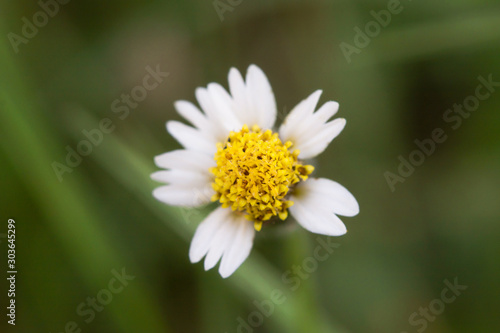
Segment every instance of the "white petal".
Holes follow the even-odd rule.
[[[290,199],[294,202],[293,206],[289,208],[291,213],[296,219],[298,223],[306,229],[312,232],[332,236],[344,235],[347,231],[344,224],[335,214],[350,216],[356,215],[359,211],[358,203],[349,191],[339,184],[327,179],[310,179],[298,185]]]
[[[295,204],[289,208],[291,213],[302,227],[311,232],[331,236],[339,236],[345,234],[347,230],[341,220],[335,214],[322,210],[318,210],[319,206],[312,204],[307,204],[293,197]]]
[[[238,226],[236,235],[233,239],[231,245],[226,250],[223,255],[219,269],[219,272],[223,278],[226,278],[233,274],[236,269],[246,260],[252,248],[255,231],[253,224],[243,217],[235,216],[234,221]]]
[[[234,111],[237,116],[243,124],[246,124],[251,127],[252,125],[257,123],[258,119],[256,114],[250,111],[248,107],[245,82],[239,71],[235,68],[231,68],[229,72],[228,79],[230,92],[232,97],[234,101]]]
[[[204,267],[206,271],[214,267],[232,243],[233,240],[238,230],[238,225],[234,221],[232,214],[228,214],[227,217],[220,226],[218,230],[212,239],[210,244],[209,249],[204,262]],[[230,209],[226,208],[224,209],[231,211]]]
[[[207,184],[211,184],[213,177],[208,173],[193,172],[188,170],[183,170],[175,169],[173,170],[166,170],[158,171],[152,174],[151,173],[151,178],[156,181],[170,184],[175,185],[183,185],[187,187],[202,187]]]
[[[215,145],[217,141],[215,138],[216,137],[217,127],[207,118],[205,114],[200,111],[195,105],[190,102],[181,100],[174,103],[174,105],[180,115],[182,116],[197,128],[198,128],[203,135],[212,143]]]
[[[301,150],[299,157],[305,159],[311,158],[316,156],[323,152],[334,138],[337,137],[344,128],[346,123],[346,120],[342,118],[338,118],[324,125],[320,126],[316,129],[309,132],[313,135],[303,137],[303,141],[299,141],[295,142],[293,148]]]
[[[216,150],[216,146],[211,142],[211,138],[206,136],[201,132],[192,127],[186,125],[182,123],[175,121],[168,121],[167,124],[167,129],[170,134],[185,148],[189,150],[204,152],[211,154],[214,154]]]
[[[341,132],[345,125],[345,119],[337,119],[330,122],[326,123],[338,110],[338,102],[330,101],[324,104],[317,112],[313,113],[322,91],[316,91],[305,100],[299,103],[289,114],[280,128],[280,138],[284,141],[290,141],[294,144],[292,148],[300,150],[299,158],[307,159],[314,157],[323,152],[331,141]]]
[[[190,246],[189,253],[190,262],[195,263],[201,260],[207,253],[209,251],[212,240],[222,224],[226,221],[231,210],[219,207],[207,216],[204,221],[201,222],[196,231]]]
[[[315,112],[314,116],[318,122],[324,123],[330,119],[330,118],[338,112],[339,107],[339,103],[334,101],[328,101]]]
[[[210,174],[209,171],[210,168],[216,166],[216,162],[214,161],[213,156],[204,153],[188,150],[174,150],[155,157],[155,162],[158,167],[168,169],[183,169],[195,172]]]
[[[280,137],[284,143],[285,142],[291,140],[294,144],[301,139],[300,137],[296,137],[296,133],[300,133],[305,120],[306,122],[312,115],[322,93],[322,90],[318,90],[313,93],[306,99],[302,101],[292,109],[288,115],[285,119],[279,130]]]
[[[227,138],[231,127],[231,123],[226,123],[223,116],[217,108],[216,102],[213,97],[213,93],[211,93],[205,88],[197,88],[195,92],[197,100],[202,108],[213,127],[214,132],[214,136],[217,142],[224,142]]]
[[[310,178],[306,181],[302,182],[297,186],[296,190],[298,193],[297,197],[301,198],[303,200],[314,200],[322,203],[333,212],[336,214],[344,216],[356,216],[359,212],[359,204],[353,195],[342,185],[332,180],[324,178],[314,179],[316,178]]]
[[[208,185],[197,187],[178,185],[167,185],[156,188],[153,192],[153,196],[158,200],[171,205],[190,207],[198,207],[206,204],[210,202],[212,196],[215,192],[209,183]]]
[[[217,111],[217,121],[222,125],[228,135],[230,131],[240,131],[243,126],[243,124],[237,117],[233,111],[233,101],[230,96],[223,87],[215,83],[209,84],[207,89],[209,94],[212,99],[212,102]]]
[[[155,157],[155,162],[159,167],[169,169],[156,172],[151,175],[152,179],[162,182],[169,183],[170,185],[159,187],[153,191],[154,197],[167,204],[192,207],[200,206],[210,202],[211,196],[215,193],[211,186],[213,176],[208,169],[216,165],[215,161],[209,156],[203,153],[186,150],[176,150]]]
[[[247,220],[242,216],[235,214],[231,209],[219,207],[210,214],[198,227],[191,243],[189,254],[190,261],[194,263],[200,261],[205,255],[204,267],[206,271],[213,268],[222,257],[219,272],[223,278],[230,276],[244,261],[248,256],[252,248],[255,231],[252,223]]]
[[[264,72],[256,65],[250,65],[247,72],[246,81],[247,103],[251,104],[248,111],[255,113],[257,117],[257,125],[264,129],[271,129],[275,123],[277,112],[275,97],[270,84]],[[254,124],[249,124],[247,125],[251,126]]]
[[[237,69],[233,67],[233,68],[230,69],[228,77],[229,89],[231,94],[234,99],[240,101],[244,101],[245,97],[245,83],[241,74]]]
[[[309,140],[311,137],[315,136],[325,123],[338,111],[339,105],[337,102],[332,101],[328,101],[322,106],[311,116],[306,117],[303,121],[300,128],[294,132],[294,138],[300,138],[299,140],[303,142]]]
[[[216,114],[216,110],[214,106],[210,96],[206,88],[200,88],[202,87],[195,89],[195,95],[198,102],[201,108],[205,113],[209,119],[213,120]]]
[[[205,128],[209,126],[209,122],[205,115],[194,105],[190,102],[181,100],[174,102],[174,106],[180,115],[190,122],[196,127],[200,129]]]

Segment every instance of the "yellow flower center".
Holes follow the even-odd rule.
[[[255,229],[259,231],[263,222],[277,215],[282,220],[286,219],[288,215],[287,208],[293,205],[292,201],[287,200],[287,194],[292,186],[307,179],[314,169],[312,165],[303,165],[297,160],[300,150],[289,150],[293,143],[289,141],[283,144],[278,135],[270,130],[264,132],[256,125],[250,130],[245,124],[240,132],[231,132],[226,142],[217,144],[217,151],[214,158],[218,165],[210,170],[215,176],[213,188],[216,192],[211,201],[220,201],[223,207],[231,207],[233,211],[246,212],[246,218],[254,222]]]

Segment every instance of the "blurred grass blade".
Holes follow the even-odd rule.
[[[0,44],[0,64],[2,64],[0,98],[4,103],[1,111],[2,135],[1,146],[7,153],[26,188],[30,189],[32,196],[45,216],[50,228],[69,254],[76,269],[83,278],[89,291],[95,292],[105,287],[111,276],[111,270],[127,267],[132,275],[132,265],[115,251],[109,237],[106,237],[102,227],[104,221],[86,199],[92,196],[82,179],[76,172],[62,182],[58,182],[51,165],[55,149],[65,147],[58,140],[51,127],[47,124],[36,102],[35,95],[25,80],[28,76],[21,72],[18,65],[11,55],[10,46],[4,38]],[[154,294],[148,291],[138,273],[138,278],[126,290],[127,296],[109,306],[113,320],[122,332],[136,333],[141,331],[168,332],[158,306],[149,295]],[[132,309],[139,309],[140,321],[126,315]]]

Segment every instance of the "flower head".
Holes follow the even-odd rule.
[[[332,236],[338,236],[346,233],[345,225],[336,215],[353,216],[358,214],[359,208],[357,201],[348,190],[336,182],[322,178],[311,178],[314,167],[305,163],[306,159],[312,158],[323,152],[331,141],[342,131],[346,122],[340,118],[327,122],[338,111],[338,103],[331,101],[326,103],[314,112],[322,91],[317,91],[301,102],[291,111],[277,132],[273,131],[277,113],[275,98],[267,78],[260,68],[251,64],[244,81],[238,70],[232,68],[229,73],[229,94],[220,84],[212,83],[206,88],[197,88],[196,96],[203,112],[190,102],[180,101],[175,103],[176,110],[195,127],[171,120],[167,124],[167,130],[185,148],[157,156],[155,160],[159,167],[166,169],[152,174],[153,179],[168,184],[154,190],[153,195],[159,200],[168,204],[191,207],[201,206],[211,201],[217,201],[221,204],[197,227],[189,252],[190,260],[194,263],[205,257],[205,270],[212,269],[220,259],[219,273],[223,277],[228,277],[240,266],[250,253],[256,231],[260,231],[265,224],[286,219],[290,213],[302,227],[314,233]]]

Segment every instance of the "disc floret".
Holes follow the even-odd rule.
[[[253,126],[251,130],[245,124],[240,132],[231,132],[226,142],[217,144],[217,151],[214,158],[218,165],[210,170],[216,176],[212,186],[216,192],[211,201],[219,201],[223,208],[231,207],[233,211],[238,211],[246,214],[247,219],[253,221],[256,230],[260,230],[263,222],[277,216],[284,221],[288,215],[288,209],[294,203],[286,198],[290,189],[300,181],[305,181],[315,168],[310,165],[304,165],[298,160],[299,150],[289,150],[294,145],[290,140],[283,144],[278,135],[270,130],[263,131],[257,126]]]

